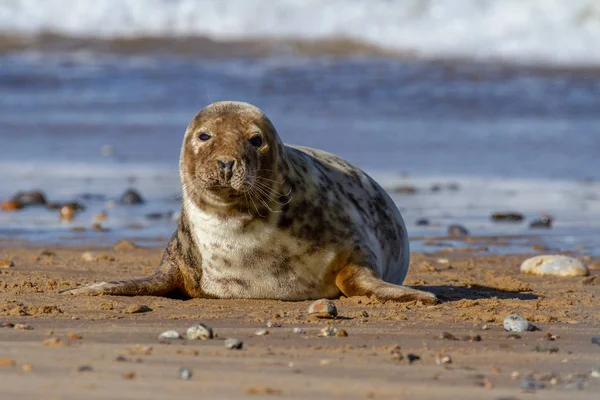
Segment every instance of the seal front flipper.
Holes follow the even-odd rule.
[[[372,296],[383,301],[394,301],[398,302],[421,301],[426,304],[435,304],[439,301],[434,294],[417,290],[403,286],[392,284],[384,281],[370,268],[353,264],[349,264],[340,270],[336,276],[336,284],[343,294],[349,297],[354,296]]]
[[[171,265],[164,271],[160,268],[150,276],[142,278],[122,281],[100,282],[81,287],[64,290],[59,293],[78,295],[114,295],[129,296],[144,295],[161,296],[180,288],[180,283],[179,271],[177,267]]]

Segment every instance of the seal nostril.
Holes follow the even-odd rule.
[[[231,160],[227,161],[217,160],[217,162],[220,168],[227,170],[232,170],[235,160]]]

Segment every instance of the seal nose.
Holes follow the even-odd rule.
[[[222,160],[217,160],[218,165],[219,167],[227,172],[231,172],[232,169],[235,162],[235,160],[224,161]]]

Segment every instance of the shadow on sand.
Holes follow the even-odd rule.
[[[449,302],[467,299],[473,300],[494,298],[503,299],[534,300],[537,299],[541,296],[531,293],[522,293],[505,291],[495,288],[484,286],[476,285],[468,288],[448,285],[444,285],[440,286],[425,286],[413,287],[416,289],[433,293],[443,302]]]

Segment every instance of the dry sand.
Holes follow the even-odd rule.
[[[600,365],[600,346],[591,343],[591,336],[600,334],[600,271],[596,259],[586,260],[593,268],[591,278],[558,278],[523,276],[518,267],[526,255],[505,256],[455,253],[414,254],[407,283],[436,293],[443,302],[438,305],[379,303],[365,298],[335,299],[341,317],[334,322],[307,318],[306,310],[310,302],[180,299],[149,297],[79,297],[58,294],[59,290],[94,281],[142,276],[154,271],[163,249],[143,248],[116,250],[111,248],[11,247],[5,243],[0,250],[0,260],[11,260],[15,266],[0,269],[0,322],[28,324],[33,330],[0,329],[0,398],[41,399],[257,398],[366,399],[600,399],[600,379],[590,376],[591,369]],[[183,333],[189,326],[202,321],[213,328],[219,337],[208,341],[173,340],[161,344],[156,336],[170,328]],[[541,330],[519,334],[521,338],[508,338],[502,327],[503,318],[514,311],[530,319]],[[348,332],[348,337],[316,337],[321,327],[334,323]],[[222,339],[235,336],[245,342],[242,350],[226,350]],[[546,388],[526,392],[519,386],[527,375]],[[280,323],[282,327],[271,327],[267,336],[253,335],[269,321]],[[96,251],[99,261],[85,262],[80,259],[83,251]],[[194,372],[191,380],[179,380],[180,367],[188,367]],[[132,304],[149,306],[151,312],[127,313]],[[436,358],[450,356],[452,363],[437,366]],[[481,335],[481,342],[461,340],[466,335]],[[458,340],[439,339],[442,332],[452,333]],[[292,334],[293,327],[302,327],[306,334]],[[421,357],[409,364],[409,354]]]

